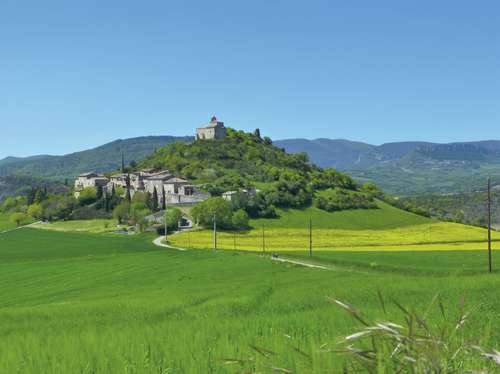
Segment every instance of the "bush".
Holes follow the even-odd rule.
[[[101,219],[110,218],[111,214],[106,212],[105,210],[97,210],[92,207],[86,206],[82,206],[84,207],[79,207],[74,210],[72,214],[71,218],[75,220],[80,220]]]
[[[38,219],[42,217],[42,214],[43,210],[41,204],[37,203],[34,203],[28,207],[27,214],[32,217]]]
[[[15,213],[13,213],[9,218],[10,222],[16,224],[16,226],[20,226],[27,218],[27,216],[25,213],[17,212]]]
[[[318,196],[315,201],[316,207],[323,210],[331,212],[336,211],[352,209],[369,209],[378,208],[373,198],[362,193],[351,191],[336,189],[331,189],[326,191],[325,191]]]
[[[97,200],[97,192],[95,188],[91,187],[87,187],[81,191],[78,197],[79,204],[83,206],[92,204],[96,202]]]
[[[50,221],[58,219],[71,219],[73,210],[77,207],[77,201],[72,196],[58,195],[53,195],[46,200],[42,201],[42,215],[43,219]]]
[[[238,209],[233,215],[232,220],[232,224],[234,228],[240,230],[245,229],[249,227],[249,217],[245,210],[241,209]]]
[[[194,206],[191,211],[193,217],[198,224],[206,228],[212,228],[214,216],[217,224],[220,228],[230,228],[232,224],[232,211],[231,204],[221,197],[212,197]]]
[[[130,204],[127,202],[122,202],[114,208],[113,212],[113,216],[118,222],[118,224],[126,223],[129,220],[130,216]]]
[[[167,226],[169,230],[177,230],[179,225],[179,221],[181,220],[182,216],[182,212],[177,208],[168,208],[167,211],[165,218],[167,223]]]
[[[246,211],[250,217],[255,218],[275,218],[278,216],[274,205],[270,203],[266,200],[266,195],[263,191],[250,198],[245,208]]]

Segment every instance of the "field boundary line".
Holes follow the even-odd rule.
[[[32,226],[33,225],[41,223],[43,221],[39,221],[35,222],[25,225],[2,231],[0,231],[0,234],[4,234],[10,232],[11,232],[28,227]]]
[[[288,258],[271,257],[271,260],[280,262],[289,263],[296,265],[312,268],[314,268],[333,271],[334,269],[333,267],[329,267],[321,265],[314,264],[297,260],[287,259]]]

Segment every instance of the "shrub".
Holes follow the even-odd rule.
[[[230,228],[232,224],[232,211],[231,204],[221,197],[212,197],[198,204],[192,208],[191,213],[196,222],[203,227],[208,228],[212,226],[214,218],[215,217],[217,225],[222,228]]]
[[[113,216],[118,222],[118,224],[126,223],[128,220],[130,216],[130,204],[127,202],[122,202],[113,209]]]
[[[97,193],[96,189],[91,187],[87,187],[81,191],[78,197],[79,204],[83,206],[85,205],[89,205],[97,201]]]
[[[82,206],[84,207],[79,207],[74,210],[72,214],[71,218],[75,220],[82,220],[99,219],[110,218],[111,214],[108,213],[104,210],[98,210],[92,207],[86,206]]]
[[[27,214],[32,217],[38,219],[42,217],[42,214],[43,210],[41,204],[37,203],[34,203],[28,207]]]
[[[240,230],[245,229],[249,227],[249,217],[245,210],[241,209],[238,209],[233,215],[232,220],[232,224],[234,228]]]
[[[373,198],[363,193],[339,189],[330,189],[319,194],[319,196],[314,200],[317,208],[331,212],[352,209],[369,209],[378,208]]]
[[[166,219],[168,229],[171,230],[177,230],[179,225],[179,221],[181,220],[182,216],[182,212],[177,208],[169,208],[166,213],[165,219]]]
[[[16,224],[16,226],[20,226],[27,218],[27,216],[25,213],[17,212],[15,213],[13,213],[9,218],[10,222]]]

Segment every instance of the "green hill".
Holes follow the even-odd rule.
[[[301,139],[279,140],[276,144],[290,152],[307,152],[312,161],[323,167],[335,167],[352,175],[359,182],[372,181],[391,194],[407,195],[425,192],[440,193],[469,192],[484,189],[486,176],[490,175],[500,179],[500,141],[484,141],[442,144],[423,142],[402,142],[388,143],[378,146],[345,140],[318,139],[314,140]]]
[[[409,250],[414,251],[445,250],[474,250],[486,248],[487,231],[482,228],[447,222],[442,222],[410,213],[377,201],[378,209],[357,209],[332,212],[328,212],[312,207],[304,209],[278,209],[279,217],[274,219],[266,218],[254,219],[250,221],[251,229],[242,232],[220,231],[217,237],[218,249],[281,252],[294,251],[305,251],[309,248],[310,238],[309,224],[312,219],[312,241],[314,250],[335,251],[342,249],[346,250],[385,251]],[[213,233],[210,229],[171,235],[169,240],[173,245],[185,248],[213,248]],[[493,232],[494,242],[500,241],[500,233]]]
[[[251,216],[275,216],[275,207],[285,208],[310,206],[315,198],[322,207],[329,210],[351,208],[374,207],[369,196],[361,192],[350,177],[333,169],[324,170],[309,161],[304,153],[288,154],[282,149],[273,145],[271,139],[261,137],[258,131],[254,134],[228,129],[227,137],[219,140],[198,140],[189,144],[179,142],[160,149],[139,164],[139,168],[150,167],[159,169],[166,168],[200,185],[213,195],[219,195],[223,192],[257,188],[263,190],[243,206]],[[326,191],[322,194],[315,196],[318,191]]]
[[[109,172],[118,169],[121,165],[121,158],[123,152],[127,164],[132,161],[139,161],[154,152],[155,149],[177,141],[191,141],[193,137],[153,136],[147,136],[114,141],[92,149],[60,156],[41,155],[24,158],[18,158],[10,157],[0,160],[0,176],[14,175],[18,176],[39,177],[62,180],[66,178],[73,178],[79,174],[90,171],[99,172]]]
[[[299,228],[303,229],[307,227],[310,218],[315,229],[334,229],[357,230],[378,230],[398,228],[415,225],[428,224],[434,222],[428,218],[407,212],[391,206],[383,202],[377,201],[378,209],[356,209],[333,212],[328,212],[315,207],[311,207],[304,209],[278,209],[279,218],[275,219],[263,219],[251,220],[251,226],[258,228],[263,225],[267,228]]]

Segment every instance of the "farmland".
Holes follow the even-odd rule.
[[[466,295],[468,305],[476,310],[472,315],[468,331],[471,335],[484,337],[482,344],[497,346],[500,341],[499,331],[489,328],[488,321],[499,321],[500,300],[488,296],[499,280],[499,274],[483,274],[485,257],[475,252],[319,252],[314,254],[314,261],[335,265],[335,271],[318,270],[277,263],[254,253],[168,250],[153,246],[149,235],[124,236],[101,234],[61,232],[29,228],[0,235],[0,281],[2,285],[0,301],[0,372],[49,373],[81,372],[86,373],[232,373],[244,369],[238,364],[227,365],[225,358],[254,358],[249,367],[267,373],[271,364],[298,372],[321,372],[339,369],[342,361],[335,354],[319,352],[323,344],[335,345],[338,336],[351,332],[354,324],[350,318],[327,301],[328,296],[339,297],[359,306],[368,315],[382,318],[376,290],[406,305],[421,309],[439,292],[451,315],[461,296]],[[277,354],[267,359],[256,353],[251,345],[271,350]],[[467,263],[466,272],[457,274],[455,266]],[[312,357],[309,361],[292,348],[298,347]],[[397,316],[396,306],[387,304],[388,312]],[[297,258],[303,254],[292,252]],[[432,318],[438,320],[437,312]]]
[[[379,202],[379,209],[341,211],[330,213],[314,208],[309,208],[302,210],[280,210],[280,219],[260,219],[251,221],[252,230],[240,232],[219,232],[217,238],[217,248],[259,251],[266,250],[271,251],[306,250],[309,246],[309,219],[312,219],[312,234],[313,248],[320,250],[339,250],[344,249],[361,251],[412,250],[472,250],[484,248],[488,232],[481,228],[434,220],[403,211]],[[179,234],[170,237],[170,241],[174,246],[197,248],[213,248],[213,234],[211,230],[199,231]],[[500,240],[500,233],[493,232],[493,240]]]

